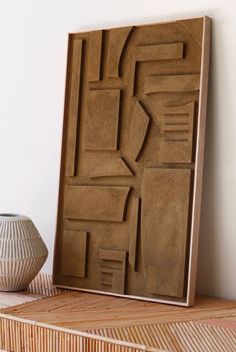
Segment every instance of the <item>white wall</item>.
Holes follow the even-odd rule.
[[[67,44],[67,32],[88,29],[142,23],[197,16],[206,14],[214,18],[209,104],[208,115],[206,153],[199,262],[198,289],[202,293],[236,299],[236,216],[235,212],[236,186],[236,39],[236,2],[232,0],[176,1],[150,0],[21,0],[0,1],[0,166],[0,212],[20,212],[30,216],[40,231],[50,251],[50,256],[44,268],[45,273],[51,271],[56,220],[59,172]]]

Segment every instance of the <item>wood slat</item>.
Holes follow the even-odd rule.
[[[161,304],[82,292],[68,292],[38,301],[25,303],[27,292],[4,294],[10,298],[15,295],[19,299],[21,295],[23,304],[0,310],[0,349],[14,351],[40,352],[44,351],[97,352],[136,352],[140,351],[159,352],[200,352],[204,351],[213,352],[218,351],[231,352],[236,350],[236,302],[204,297],[198,298],[196,305],[190,308],[177,307]],[[32,291],[37,293],[36,297],[44,297],[38,293],[46,292],[52,295],[62,291],[53,291],[51,280],[49,275],[39,275],[31,285],[31,292],[28,292],[29,297],[34,295]]]
[[[117,341],[110,339],[105,339],[99,336],[88,334],[84,336],[81,336],[82,333],[70,331],[58,331],[52,328],[44,326],[39,326],[34,323],[22,322],[20,323],[15,320],[0,317],[0,322],[2,333],[7,337],[0,341],[0,349],[6,351],[44,352],[45,351],[55,352],[59,351],[68,352],[85,352],[98,351],[107,352],[111,351],[118,352],[124,352],[155,351],[151,348],[140,345],[121,341]],[[163,350],[154,350],[158,352],[164,352]]]
[[[176,307],[155,303],[139,301],[128,299],[101,295],[75,291],[77,292],[69,292],[37,302],[31,302],[11,308],[6,308],[1,312],[17,317],[60,326],[81,330],[85,329],[115,327],[135,325],[162,323],[170,323],[229,316],[236,315],[236,301],[227,301],[210,298],[199,298],[195,306],[187,309],[182,307]]]

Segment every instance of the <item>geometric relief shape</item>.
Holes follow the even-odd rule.
[[[100,76],[101,66],[100,68],[101,62],[102,42],[103,31],[101,30],[97,30],[99,31],[92,31],[90,34],[89,46],[88,65],[88,81],[98,81],[100,80]]]
[[[200,75],[198,74],[192,74],[190,75],[180,75],[158,76],[150,76],[145,78],[144,93],[147,94],[155,93],[160,92],[184,92],[195,91],[199,90],[200,79]]]
[[[202,46],[202,36],[203,18],[202,18],[198,20],[200,21],[196,21],[193,19],[187,19],[178,21],[178,24],[186,29],[188,33],[190,33],[192,37],[194,42],[200,47]]]
[[[144,169],[143,185],[142,188],[142,207],[141,230],[142,246],[146,287],[148,291],[153,294],[163,295],[177,297],[183,297],[184,293],[184,286],[187,244],[188,238],[188,219],[189,211],[191,170],[187,169],[153,169]]]
[[[131,76],[132,74],[131,83],[131,95],[134,95],[136,70],[136,62],[158,61],[167,60],[171,60],[182,59],[184,54],[184,43],[171,43],[169,44],[148,45],[138,46],[134,47],[133,52],[132,59]]]
[[[72,46],[70,78],[70,84],[68,110],[68,132],[67,153],[66,172],[66,176],[75,176],[75,163],[77,140],[77,134],[78,112],[79,103],[80,87],[81,66],[82,52],[82,40],[75,39],[72,43]]]
[[[125,251],[115,250],[110,250],[100,249],[98,253],[99,267],[99,274],[100,272],[99,282],[102,290],[110,291],[115,293],[124,294],[125,292],[125,284],[126,268],[127,254]]]
[[[120,76],[120,61],[123,49],[129,35],[132,29],[132,27],[121,27],[123,28],[119,28],[111,29],[109,32],[109,40],[108,59],[108,63],[107,76],[110,77],[114,77],[116,78]]]
[[[137,100],[133,111],[132,118],[130,134],[130,142],[131,146],[130,147],[132,158],[136,161],[143,147],[147,132],[150,120],[150,118],[145,111],[142,106]]]
[[[98,164],[93,170],[89,178],[105,177],[126,176],[133,176],[133,172],[130,170],[128,166],[122,158],[118,156],[110,156],[98,163]]]
[[[84,150],[116,150],[117,148],[118,127],[119,117],[120,90],[90,90],[88,93],[87,111],[85,123],[84,144]]]
[[[163,163],[191,163],[192,161],[193,130],[194,124],[194,120],[196,104],[194,101],[185,105],[176,106],[163,108],[163,116],[162,135],[160,147],[160,161]]]
[[[183,55],[184,43],[172,43],[168,44],[148,45],[140,46],[136,46],[134,49],[133,54],[133,58],[137,61],[149,61],[170,60],[179,59],[183,58]]]
[[[62,275],[77,277],[84,278],[86,274],[86,261],[88,233],[81,231],[63,231],[62,258]]]
[[[65,193],[64,212],[65,218],[72,219],[82,220],[101,221],[113,221],[120,222],[124,221],[125,215],[127,197],[130,189],[130,187],[120,186],[67,186],[65,189]]]
[[[132,204],[131,223],[130,234],[129,255],[129,263],[135,272],[136,270],[137,272],[138,258],[138,245],[139,237],[138,239],[140,228],[139,230],[140,222],[140,205],[141,201],[140,198],[134,198]]]

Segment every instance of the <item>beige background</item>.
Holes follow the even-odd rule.
[[[50,254],[44,268],[44,272],[51,272],[56,219],[64,94],[67,42],[67,32],[87,29],[156,22],[163,20],[201,16],[205,14],[214,18],[209,103],[207,129],[207,135],[200,245],[198,284],[198,290],[202,293],[236,299],[236,219],[235,210],[236,188],[236,59],[236,2],[232,0],[177,1],[147,0],[85,0],[49,0],[12,0],[0,3],[0,41],[1,45],[0,64],[0,92],[1,96],[0,111],[0,163],[1,167],[0,180],[0,212],[18,212],[26,214],[32,218],[49,248]]]

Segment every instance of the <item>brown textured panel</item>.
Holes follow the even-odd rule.
[[[62,257],[62,274],[70,276],[85,277],[86,269],[86,263],[87,259],[86,257],[87,245],[87,241],[88,233],[81,231],[64,231],[63,234]]]
[[[140,199],[138,198],[134,198],[132,204],[131,225],[130,234],[129,255],[129,262],[134,271],[137,271],[138,259],[138,252],[137,254],[138,248],[138,240],[140,220]]]
[[[132,29],[132,27],[122,27],[124,28],[119,28],[111,29],[109,32],[110,37],[109,38],[109,47],[108,62],[108,66],[107,75],[110,77],[118,77],[120,76],[120,72],[119,66],[122,53],[122,51],[124,48],[125,43]]]
[[[198,74],[195,74],[191,75],[178,75],[160,76],[156,76],[146,77],[145,82],[144,89],[144,93],[147,94],[155,93],[160,92],[188,92],[199,90],[200,79],[200,75]]]
[[[73,219],[91,220],[98,221],[118,221],[122,222],[125,217],[125,212],[126,202],[130,187],[102,186],[67,186],[65,192],[65,208],[64,210],[66,218]]]
[[[163,124],[162,128],[163,134],[161,142],[160,152],[160,156],[161,162],[166,163],[191,163],[192,161],[193,130],[194,122],[194,117],[196,105],[195,101],[190,103],[185,105],[179,106],[167,107],[163,108]]]
[[[94,31],[90,33],[89,47],[88,66],[88,80],[91,81],[99,81],[100,79],[100,73],[101,69],[100,66],[101,62],[102,42],[103,30],[98,30],[100,31]]]
[[[57,229],[54,261],[54,280],[57,285],[79,289],[113,293],[122,292],[129,296],[182,305],[193,305],[196,270],[199,227],[206,109],[206,100],[210,39],[210,19],[200,18],[138,26],[118,28],[70,34],[69,39],[68,66],[67,75],[64,126]],[[89,232],[87,262],[88,271],[85,277],[62,275],[62,247],[64,230]],[[147,240],[144,245],[153,250],[152,258],[158,261],[158,265],[153,267],[153,283],[162,287],[159,291],[150,290],[149,279],[147,279],[143,237],[141,229],[141,221],[145,224],[146,234],[151,228],[153,223],[147,220],[152,217],[159,205],[164,212],[161,218],[156,211],[155,218],[159,230],[154,239],[154,230],[149,244]],[[127,253],[127,264],[125,279],[121,274],[119,261],[101,261],[107,264],[103,279],[110,277],[109,285],[101,285],[101,274],[98,268],[98,254],[100,249]],[[190,191],[187,195],[185,204],[177,190],[186,191],[185,183],[179,185],[179,175],[186,172],[193,175]],[[159,180],[145,181],[147,168],[162,173],[167,172],[166,184]],[[173,279],[160,269],[162,264],[168,271],[173,263],[171,253],[178,263]],[[177,229],[174,248],[168,247],[173,228]],[[120,279],[113,283],[114,269],[116,265]],[[153,205],[147,202],[147,195],[155,200]],[[186,273],[185,287],[183,291],[183,269]],[[70,109],[71,104],[75,108],[72,121]],[[180,260],[185,260],[186,267],[181,266]],[[170,215],[172,205],[176,213]],[[190,224],[185,232],[185,222]],[[161,238],[161,242],[156,243],[156,237]],[[119,281],[122,287],[115,288]],[[188,203],[190,210],[183,206]],[[79,87],[72,82],[80,82]],[[173,169],[173,177],[168,176]],[[170,200],[165,204],[165,196]],[[146,192],[142,192],[144,183]],[[164,191],[169,184],[168,192]],[[68,164],[72,171],[68,172]],[[78,47],[75,52],[75,42]]]
[[[84,146],[86,150],[117,150],[118,121],[119,117],[120,90],[93,90],[89,92],[88,97],[87,116],[85,129],[84,142]]]
[[[133,176],[133,173],[125,162],[121,157],[111,156],[113,157],[107,158],[97,165],[94,169],[90,176],[90,178],[104,177],[127,176]]]
[[[71,51],[69,54],[69,60],[71,60],[71,70],[68,78],[71,82],[69,100],[68,121],[69,119],[68,134],[67,151],[66,174],[68,176],[75,176],[75,161],[77,141],[78,106],[79,102],[80,84],[81,67],[82,47],[82,40],[75,39],[71,45]]]
[[[102,289],[110,291],[121,294],[125,294],[125,284],[126,266],[126,262],[127,254],[125,251],[111,250],[107,250],[101,249],[98,256],[99,260],[99,267],[100,277],[99,281]]]
[[[142,148],[143,147],[149,124],[150,120],[149,116],[147,114],[140,103],[140,102],[137,101],[133,110],[131,126],[130,140],[131,148],[130,146],[132,156],[134,160],[137,160]]]
[[[142,247],[144,263],[144,269],[147,288],[152,294],[156,294],[179,297],[183,297],[184,293],[184,282],[186,259],[186,251],[188,232],[188,223],[190,182],[191,170],[183,169],[144,169],[144,175],[142,193],[142,218],[141,225]]]

